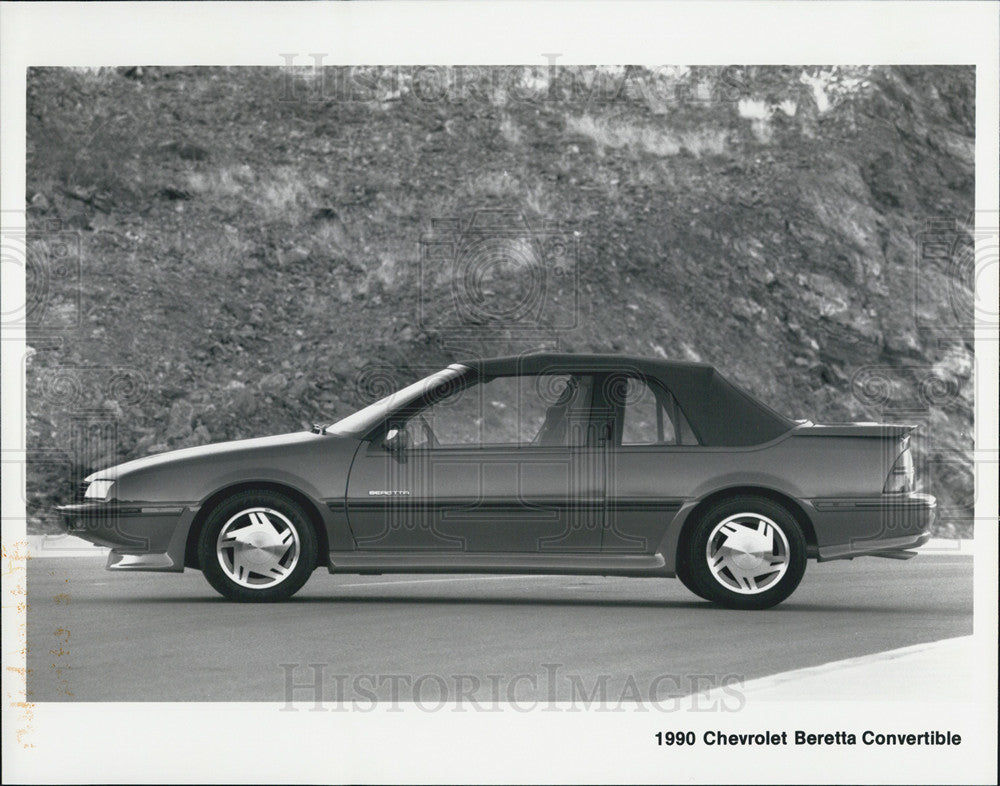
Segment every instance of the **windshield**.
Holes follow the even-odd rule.
[[[359,436],[369,431],[393,411],[414,401],[428,391],[441,384],[455,379],[468,370],[465,366],[453,364],[377,401],[339,421],[324,428],[324,434]]]

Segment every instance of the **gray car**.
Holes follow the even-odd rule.
[[[906,558],[929,538],[936,500],[916,490],[908,435],[915,426],[866,423],[821,425],[786,419],[727,380],[709,365],[606,355],[535,354],[455,363],[331,425],[304,432],[177,450],[124,463],[89,475],[81,502],[59,508],[66,531],[110,549],[108,569],[174,572],[197,568],[224,597],[239,601],[274,601],[291,597],[319,566],[338,573],[463,573],[586,574],[679,578],[695,595],[730,608],[759,609],[774,606],[794,592],[810,557],[821,561],[870,556]]]

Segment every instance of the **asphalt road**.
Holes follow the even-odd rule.
[[[336,707],[340,698],[358,702],[418,700],[431,707],[441,698],[482,703],[496,699],[539,702],[602,696],[610,701],[686,696],[724,683],[972,633],[972,557],[926,555],[908,562],[874,559],[809,565],[804,581],[790,600],[768,612],[741,612],[718,609],[689,594],[677,580],[550,576],[333,576],[319,570],[292,602],[272,605],[229,604],[216,595],[197,571],[176,575],[108,573],[99,558],[51,558],[28,561],[28,701],[272,701],[284,704],[289,680],[297,708],[311,708],[318,675],[325,707]]]

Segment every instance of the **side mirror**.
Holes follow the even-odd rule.
[[[387,432],[383,441],[384,447],[390,451],[399,451],[405,449],[408,443],[408,433],[404,430],[396,428],[390,428]]]

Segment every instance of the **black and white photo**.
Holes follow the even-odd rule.
[[[724,781],[751,767],[761,782],[987,782],[996,775],[996,621],[997,135],[996,31],[979,30],[965,56],[955,44],[972,32],[942,24],[937,40],[920,21],[945,17],[947,6],[864,4],[872,16],[817,2],[810,50],[792,2],[776,15],[787,23],[754,41],[729,28],[704,6],[565,4],[455,6],[419,4],[120,4],[123,32],[132,8],[166,32],[147,48],[127,39],[56,49],[25,4],[3,3],[3,12],[37,47],[5,46],[3,241],[5,763],[11,780],[497,781]],[[213,25],[242,13],[252,31],[211,55],[204,29],[184,48],[170,8]],[[214,761],[207,740],[222,734],[219,753],[262,744],[257,729],[273,727],[275,745],[259,768]],[[910,32],[859,38],[837,55],[829,44],[884,9]],[[159,707],[192,719],[189,755],[165,737],[163,717],[139,731]],[[521,13],[539,23],[502,43],[489,33],[489,13],[508,31]],[[330,740],[343,769],[305,760]],[[767,13],[761,4],[726,3],[735,21]],[[429,755],[434,735],[447,735],[461,752]],[[953,4],[963,20],[985,18],[986,4]],[[87,749],[87,766],[38,758]],[[106,724],[90,745],[64,730]],[[75,7],[84,27],[109,11]],[[684,46],[655,18],[693,34]],[[650,40],[622,38],[650,20]],[[412,43],[390,51],[414,18]]]

